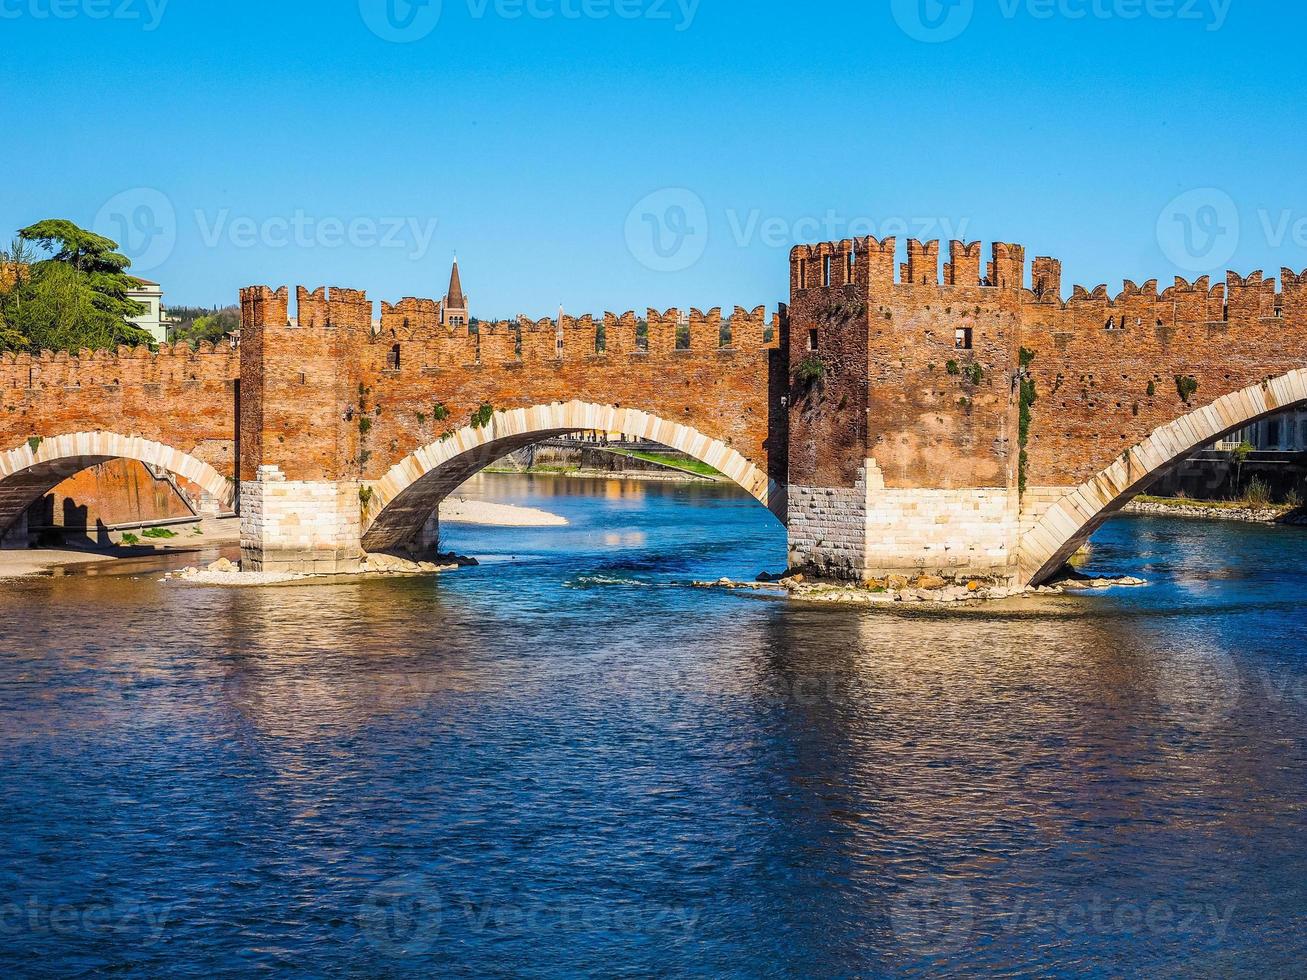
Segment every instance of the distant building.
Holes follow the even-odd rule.
[[[447,328],[466,327],[470,321],[467,298],[462,290],[457,258],[453,263],[448,291],[440,304],[441,324]]]
[[[163,295],[161,287],[158,283],[134,276],[140,287],[128,291],[127,296],[131,299],[146,306],[146,312],[137,317],[131,318],[131,322],[149,333],[155,341],[161,343],[167,340],[168,328],[170,320],[162,304]]]
[[[1289,411],[1275,414],[1232,434],[1217,444],[1217,449],[1228,449],[1236,447],[1245,442],[1251,444],[1256,451],[1307,452],[1307,411]]]

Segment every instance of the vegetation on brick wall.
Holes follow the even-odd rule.
[[[1019,448],[1018,471],[1018,487],[1019,497],[1024,496],[1026,489],[1029,458],[1027,448],[1032,417],[1032,407],[1038,399],[1034,380],[1030,375],[1029,369],[1035,358],[1035,353],[1025,348],[1021,348],[1019,356],[1019,421],[1018,444]]]
[[[1191,376],[1186,376],[1176,375],[1175,380],[1177,391],[1182,401],[1186,404],[1188,404],[1193,395],[1197,392],[1199,385],[1196,379]]]
[[[814,353],[810,353],[799,362],[795,369],[795,380],[797,384],[805,389],[809,389],[823,378],[826,370],[826,366],[820,357]]]
[[[488,403],[482,403],[480,407],[471,415],[471,425],[473,429],[480,429],[489,424],[493,416],[494,412],[493,406]]]

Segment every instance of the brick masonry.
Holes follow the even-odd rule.
[[[1075,286],[1064,301],[1059,261],[1040,256],[1028,267],[1023,246],[994,242],[983,270],[980,243],[951,242],[941,274],[939,242],[908,242],[900,264],[895,240],[864,239],[799,246],[791,255],[790,301],[769,318],[763,308],[571,317],[481,323],[477,331],[444,327],[436,301],[408,298],[379,308],[356,290],[295,290],[252,287],[242,291],[242,341],[238,352],[225,345],[0,358],[0,522],[11,527],[28,501],[77,469],[118,457],[203,473],[214,500],[240,480],[245,552],[251,562],[348,567],[365,547],[430,546],[437,530],[427,520],[443,495],[499,455],[543,437],[580,428],[604,428],[659,439],[720,467],[789,524],[792,560],[825,573],[849,577],[917,570],[1029,580],[1047,575],[1088,532],[1156,476],[1203,443],[1275,410],[1307,401],[1298,371],[1307,312],[1307,275],[1282,270],[1280,289],[1258,271],[1222,282],[1127,283],[1120,293]],[[1023,381],[1037,394],[1023,445],[1019,397]]]

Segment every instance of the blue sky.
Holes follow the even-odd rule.
[[[5,59],[0,109],[10,175],[0,202],[0,235],[44,216],[67,217],[125,239],[143,274],[163,282],[170,303],[233,303],[240,285],[261,282],[362,287],[375,299],[441,295],[456,250],[475,315],[490,316],[671,306],[772,305],[784,298],[790,244],[857,233],[1016,241],[1065,261],[1065,287],[1206,271],[1307,266],[1304,62],[1277,54],[1307,27],[1302,6],[1220,0],[898,0],[810,3],[722,0],[447,0],[413,8],[404,0],[289,3],[183,0],[0,0]]]

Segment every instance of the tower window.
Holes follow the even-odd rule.
[[[798,271],[799,289],[807,289],[807,278],[806,274],[807,270],[807,266],[806,259],[800,259],[799,262]]]
[[[822,287],[828,287],[832,285],[832,257],[828,255],[823,258]]]
[[[388,354],[387,363],[388,369],[398,371],[400,367],[400,359],[401,349],[399,344],[394,344]]]
[[[818,337],[818,331],[815,327],[808,331],[808,344],[807,349],[810,351],[817,351],[819,346]]]
[[[972,350],[973,342],[972,328],[968,327],[964,327],[955,329],[955,349],[964,350]]]

